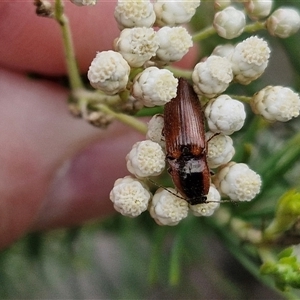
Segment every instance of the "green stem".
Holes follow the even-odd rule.
[[[213,26],[210,26],[196,33],[192,36],[193,41],[196,42],[206,39],[215,34],[216,34],[216,31]],[[265,22],[254,22],[256,23],[252,23],[245,26],[244,31],[245,32],[247,32],[252,33],[266,28],[265,26]]]
[[[146,134],[147,130],[147,125],[144,123],[136,119],[136,117],[134,117],[121,113],[117,113],[112,110],[107,106],[103,104],[99,104],[95,106],[97,108],[103,112],[114,117],[114,118],[131,127],[135,129],[143,134]]]
[[[170,258],[169,279],[169,284],[172,286],[176,286],[180,282],[181,272],[181,263],[184,251],[184,246],[186,241],[185,239],[188,234],[190,227],[191,229],[191,224],[193,221],[193,219],[187,219],[186,222],[185,222],[181,224],[172,244],[172,250],[170,254]]]
[[[192,72],[194,72],[190,70],[186,70],[170,66],[166,67],[166,69],[167,69],[173,73],[175,77],[178,77],[176,78],[182,77],[186,79],[191,79],[192,75]]]
[[[76,100],[77,99],[84,98],[88,99],[88,103],[91,104],[103,103],[105,104],[112,105],[117,104],[121,102],[121,99],[119,95],[107,95],[100,91],[96,90],[92,91],[84,89],[77,89],[72,93]]]
[[[252,98],[253,97],[238,95],[228,95],[233,99],[235,99],[245,103],[249,103]]]
[[[158,282],[159,276],[159,271],[157,267],[158,266],[160,265],[162,259],[161,254],[163,250],[163,245],[165,241],[167,232],[167,227],[165,226],[166,227],[161,227],[156,229],[154,233],[152,251],[150,261],[148,277],[151,284]]]
[[[72,38],[71,32],[68,19],[64,13],[64,5],[62,0],[55,0],[55,18],[59,24],[62,33],[64,50],[66,59],[67,69],[69,77],[71,89],[74,90],[78,88],[82,88],[83,86],[75,57],[75,53]]]
[[[252,244],[260,244],[262,241],[262,232],[252,227],[250,223],[246,222],[239,218],[235,217],[231,217],[229,210],[221,207],[216,211],[215,216],[216,220],[218,220],[218,223],[224,227],[229,225],[229,226],[231,230],[235,235],[239,237],[240,240],[249,242]]]
[[[203,40],[210,37],[211,36],[217,33],[216,32],[216,31],[213,26],[210,26],[196,33],[192,36],[193,41],[196,42]]]
[[[251,33],[255,32],[259,30],[266,29],[266,25],[265,24],[267,23],[263,22],[254,22],[256,23],[252,23],[245,26],[244,31],[245,32]]]
[[[261,260],[263,263],[270,262],[275,262],[276,260],[273,253],[269,250],[271,249],[266,247],[260,246],[262,247],[258,247],[257,250]]]

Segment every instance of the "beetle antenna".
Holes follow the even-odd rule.
[[[147,178],[151,183],[158,187],[162,188],[167,191],[171,194],[177,197],[186,201],[188,200],[180,195],[181,194],[175,193],[167,188],[157,183],[151,179],[149,178]]]
[[[160,188],[162,188],[167,191],[171,194],[177,197],[190,203],[190,200],[196,199],[198,198],[195,198],[187,199],[182,196],[177,192],[178,193],[175,193],[167,188],[161,185],[149,178],[146,179],[156,186]],[[228,200],[213,201],[215,200],[203,202],[204,203],[232,203],[237,204],[241,201],[235,201],[227,199]]]

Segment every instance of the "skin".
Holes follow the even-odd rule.
[[[52,77],[66,74],[64,58],[59,27],[53,20],[36,16],[34,7],[31,0],[25,1],[8,1],[0,2],[0,108],[0,229],[0,248],[5,248],[26,233],[32,231],[77,225],[89,220],[106,216],[113,212],[113,206],[109,199],[109,193],[115,180],[129,174],[126,169],[125,156],[130,150],[133,143],[144,138],[133,130],[115,121],[106,131],[96,128],[79,119],[72,117],[68,111],[66,103],[68,91],[52,80],[34,80],[27,77],[28,71]],[[94,7],[78,7],[66,1],[66,13],[69,17],[79,66],[82,74],[86,73],[90,63],[97,51],[112,49],[113,38],[118,37],[119,31],[113,17],[114,3],[101,1]],[[186,66],[191,64],[193,55],[189,55],[182,63]]]

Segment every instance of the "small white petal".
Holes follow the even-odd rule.
[[[270,49],[266,41],[256,36],[251,36],[237,45],[234,50],[231,54],[229,58],[232,64],[232,68],[234,76],[235,81],[245,85],[248,84],[262,75],[266,68],[267,67],[270,55]]]
[[[199,204],[195,205],[189,205],[189,207],[194,216],[211,216],[220,205],[220,203],[221,197],[219,192],[215,187],[214,185],[211,185],[207,196],[207,200],[206,203]]]
[[[269,18],[267,19],[266,26],[270,34],[281,38],[286,38],[294,34],[299,30],[300,26],[300,15],[295,9],[282,7],[273,12]]]
[[[139,27],[151,27],[154,23],[156,18],[154,10],[153,5],[149,0],[118,0],[117,6],[116,6],[114,14],[116,20],[120,29],[126,28]]]
[[[213,25],[217,32],[219,36],[220,36],[227,39],[232,39],[239,36],[243,31],[246,24],[246,21],[245,16],[243,12],[238,10],[233,7],[228,7],[223,10],[219,12],[216,13],[214,17]]]
[[[156,15],[156,24],[161,27],[164,26],[174,26],[189,22],[195,13],[197,8],[200,4],[201,0],[192,0],[194,1],[186,0],[171,0],[173,1],[165,0],[157,0],[154,4],[154,8]]]
[[[208,164],[210,168],[216,168],[223,164],[227,163],[231,160],[235,153],[235,150],[233,146],[233,142],[231,138],[228,136],[223,134],[219,134],[215,135],[215,133],[211,132],[207,132],[206,135],[206,140],[208,140],[207,159]]]
[[[193,85],[194,89],[197,94],[207,96],[205,97],[211,98],[225,91],[229,85],[233,78],[233,75],[230,61],[226,57],[222,57],[213,55],[208,57],[206,61],[198,63],[194,68],[192,75]]]
[[[254,95],[250,102],[251,107],[254,113],[261,115],[268,121],[278,121],[285,122],[299,116],[300,106],[300,99],[298,94],[294,92],[289,88],[280,86],[268,86],[263,89]]]
[[[165,225],[172,226],[176,225],[183,219],[187,217],[188,213],[188,204],[185,200],[175,196],[177,190],[168,187],[168,191],[162,188],[159,188],[154,195],[150,204],[149,211],[152,218],[160,225]],[[171,191],[172,193],[168,192]]]
[[[230,162],[220,168],[218,173],[214,176],[213,181],[217,189],[223,194],[228,196],[231,200],[238,201],[249,201],[253,199],[259,192],[262,184],[260,176],[252,170],[245,164],[241,163]]]
[[[146,136],[146,138],[151,140],[152,141],[157,143],[163,148],[165,148],[165,140],[163,134],[162,135],[164,124],[164,119],[163,115],[159,114],[155,114],[148,123],[148,130]]]
[[[150,107],[164,105],[176,96],[177,92],[178,79],[174,77],[173,73],[168,70],[164,69],[160,69],[156,67],[149,67],[142,72],[134,79],[134,83],[132,87],[132,95],[137,99],[141,101],[145,106]]]
[[[117,180],[116,181],[112,190],[110,193],[110,199],[114,204],[114,208],[123,215],[130,217],[135,217],[139,215],[146,210],[147,210],[148,204],[151,198],[151,194],[146,186],[141,182],[135,178],[130,176],[126,176]]]
[[[214,55],[224,57],[230,57],[231,54],[234,50],[234,46],[231,44],[225,44],[223,45],[219,45],[215,47],[211,55]]]
[[[95,88],[99,89],[108,94],[111,95],[115,94],[125,89],[128,82],[129,75],[130,71],[130,67],[126,61],[120,53],[109,50],[97,53],[90,66],[87,75],[91,85]]]
[[[208,124],[210,130],[215,133],[222,133],[225,135],[229,135],[236,131],[240,130],[244,123],[246,116],[244,105],[240,102],[231,98],[227,95],[221,95],[216,98],[209,101],[205,109],[205,114]]]
[[[156,143],[149,140],[138,142],[134,144],[130,152],[126,155],[127,167],[128,171],[138,177],[142,178],[152,176],[156,176],[162,173],[165,167],[165,155],[160,145]]]

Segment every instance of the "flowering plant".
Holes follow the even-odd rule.
[[[114,16],[121,33],[115,40],[112,49],[96,53],[87,74],[90,85],[96,90],[85,87],[78,72],[73,51],[68,25],[61,0],[56,0],[53,7],[46,1],[36,1],[39,12],[56,19],[65,35],[64,43],[70,82],[71,96],[70,108],[72,112],[98,127],[105,129],[112,121],[117,120],[145,134],[145,140],[134,144],[125,159],[130,176],[117,179],[110,194],[110,198],[116,210],[125,216],[136,217],[147,210],[158,225],[174,226],[188,221],[188,215],[206,217],[202,224],[209,224],[224,240],[231,252],[257,277],[261,276],[257,268],[252,267],[257,257],[262,261],[261,273],[273,276],[278,289],[299,288],[299,274],[300,262],[298,250],[299,238],[299,192],[289,191],[280,198],[278,193],[272,194],[272,182],[276,176],[282,176],[300,155],[298,133],[283,148],[261,161],[254,162],[262,150],[265,143],[259,142],[267,130],[274,131],[275,122],[287,122],[300,115],[300,96],[291,88],[277,85],[258,88],[254,82],[264,74],[268,66],[272,52],[266,37],[260,37],[261,30],[266,30],[269,35],[280,38],[288,38],[297,32],[300,27],[300,15],[295,9],[285,7],[273,9],[273,1],[214,1],[214,12],[212,24],[192,34],[184,26],[190,22],[196,29],[201,18],[202,6],[208,8],[210,3],[201,3],[197,1],[158,1],[140,0],[134,1],[118,0]],[[137,115],[153,115],[153,107],[159,107],[158,112],[163,113],[162,107],[178,96],[178,77],[189,79],[203,106],[207,129],[204,153],[212,173],[209,191],[203,203],[192,205],[173,187],[166,187],[166,152],[163,115],[155,114],[147,126]],[[183,70],[170,64],[181,60],[195,43],[212,39],[215,43],[214,47],[196,63],[192,70]],[[170,277],[171,284],[178,282],[179,270],[173,267]],[[97,1],[73,0],[76,5],[94,5]],[[292,250],[278,254],[276,247],[282,247],[293,244]],[[240,257],[236,241],[248,244]],[[266,216],[270,219],[268,225],[261,229],[258,223]],[[228,201],[239,203],[238,207],[221,204]],[[161,187],[157,190],[150,184],[155,180]],[[173,257],[177,257],[181,249],[177,248]],[[228,234],[228,230],[236,237],[232,239]],[[290,236],[296,237],[291,243]],[[189,176],[194,171],[188,170]]]

